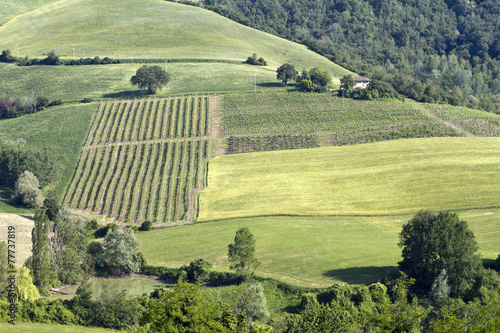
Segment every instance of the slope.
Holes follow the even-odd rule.
[[[285,62],[290,62],[301,68],[308,68],[316,66],[327,68],[335,77],[340,77],[349,72],[311,51],[304,46],[243,26],[204,9],[156,0],[63,0],[40,8],[7,23],[0,28],[0,49],[15,49],[18,42],[20,54],[32,57],[40,57],[53,50],[57,54],[66,58],[72,58],[72,44],[75,45],[76,57],[108,56],[112,58],[138,59],[221,59],[233,61],[243,61],[254,52],[266,59],[270,65],[275,67]]]
[[[499,196],[500,174],[498,173],[500,138],[473,138],[436,138],[399,140],[342,147],[329,147],[301,150],[241,154],[215,157],[209,164],[208,186],[200,196],[200,221],[250,216],[281,215],[377,215],[413,213],[421,209],[458,209],[496,206],[500,205]]]

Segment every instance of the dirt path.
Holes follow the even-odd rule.
[[[475,135],[465,130],[461,127],[449,121],[443,120],[437,113],[432,111],[426,107],[420,104],[416,104],[417,107],[426,115],[432,118],[437,119],[447,126],[452,128],[456,130],[457,132],[462,133],[467,137],[471,137],[475,136]]]

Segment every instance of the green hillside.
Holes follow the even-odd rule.
[[[62,197],[70,180],[76,168],[80,152],[97,109],[97,104],[87,104],[64,106],[49,109],[33,114],[27,115],[19,118],[4,120],[0,121],[0,139],[11,140],[24,139],[27,144],[37,147],[54,147],[57,152],[61,153],[64,157],[64,167],[60,179],[49,187],[48,190],[54,190],[58,197]],[[0,210],[3,202],[5,197],[0,200]],[[4,210],[9,212],[9,209]]]
[[[377,215],[413,213],[421,209],[459,209],[498,206],[500,176],[498,172],[500,138],[431,138],[400,140],[350,146],[242,154],[215,157],[209,164],[208,186],[200,196],[200,221],[252,216],[283,215]]]
[[[233,241],[236,230],[242,227],[248,227],[256,238],[256,255],[263,263],[257,270],[257,275],[275,278],[292,284],[306,286],[329,286],[336,280],[351,283],[372,283],[382,278],[395,267],[401,259],[401,249],[397,246],[398,238],[402,224],[411,219],[411,215],[398,216],[362,217],[278,217],[248,218],[197,224],[138,233],[138,237],[142,240],[141,250],[149,264],[179,267],[199,258],[203,258],[214,264],[215,270],[228,270],[227,247]],[[498,240],[500,236],[500,226],[497,222],[500,216],[500,209],[458,211],[460,218],[468,222],[469,227],[474,233],[480,249],[481,257],[487,259],[495,259],[500,251]]]
[[[243,61],[254,52],[265,58],[270,66],[275,68],[285,62],[293,63],[299,68],[308,68],[319,66],[327,69],[337,78],[347,74],[346,70],[300,45],[238,24],[209,11],[194,7],[157,0],[64,0],[40,8],[7,23],[0,28],[0,49],[9,49],[14,50],[18,42],[20,55],[32,57],[41,57],[51,51],[65,58],[72,58],[72,44],[75,44],[75,54],[77,58],[83,57],[106,56],[113,58],[138,59],[221,59],[237,61]]]
[[[9,20],[17,16],[24,14],[41,6],[52,3],[58,0],[2,0],[2,9],[0,12],[0,26]]]

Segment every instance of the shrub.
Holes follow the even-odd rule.
[[[139,230],[143,231],[147,231],[151,229],[152,225],[152,222],[150,221],[144,221],[141,225],[140,229]]]
[[[43,202],[43,197],[40,188],[38,180],[34,174],[27,170],[26,169],[19,177],[17,181],[14,186],[14,192],[13,199],[29,207],[38,207],[42,206]]]

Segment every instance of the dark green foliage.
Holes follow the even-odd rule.
[[[354,72],[391,83],[399,94],[425,102],[442,102],[481,108],[498,113],[500,102],[497,96],[500,91],[500,18],[500,3],[491,0],[471,2],[465,1],[399,1],[385,2],[354,0],[346,1],[331,1],[327,0],[313,1],[299,0],[290,2],[262,0],[250,1],[222,0],[203,0],[205,7],[241,23],[303,44]]]
[[[187,279],[192,282],[197,282],[201,283],[208,279],[210,275],[210,269],[212,268],[212,264],[204,259],[200,258],[193,261],[187,266],[182,267],[179,269],[186,271],[187,275]]]
[[[53,267],[51,267],[51,253],[48,244],[48,235],[50,227],[50,222],[45,213],[45,209],[37,209],[35,213],[35,225],[32,232],[32,246],[31,269],[34,279],[34,284],[42,295],[47,295],[51,294],[49,290],[55,282],[56,277],[54,273]]]
[[[265,59],[261,57],[259,58],[257,58],[257,54],[255,52],[250,58],[249,56],[245,62],[245,63],[253,65],[263,66],[267,66],[267,63]]]
[[[306,294],[302,300],[303,310],[298,314],[287,315],[285,318],[286,323],[286,327],[285,331],[291,333],[299,333],[306,332],[310,333],[323,332],[350,332],[355,326],[355,322],[350,312],[343,308],[339,303],[335,302],[328,304],[319,304],[314,294]]]
[[[141,225],[140,229],[139,230],[143,231],[147,231],[151,229],[153,223],[150,221],[144,221]]]
[[[238,230],[234,239],[234,243],[228,245],[228,257],[230,264],[230,268],[234,270],[242,276],[244,281],[251,276],[256,268],[260,265],[260,261],[255,256],[255,238],[248,228],[245,227]]]
[[[74,315],[60,300],[50,301],[45,298],[41,298],[33,302],[27,301],[20,301],[18,304],[18,318],[27,321],[41,323],[45,323],[67,325],[76,323],[76,319]]]
[[[13,186],[19,175],[26,170],[30,170],[38,179],[40,186],[44,186],[56,180],[60,175],[64,161],[64,157],[53,148],[38,148],[29,146],[24,144],[8,143],[2,143],[0,140],[0,184],[9,186]]]
[[[58,56],[53,52],[55,51],[51,51],[48,55],[43,61],[44,64],[46,65],[50,65],[55,66],[60,64],[60,60]]]
[[[448,283],[450,287],[450,297],[464,296],[472,287],[480,272],[481,262],[477,253],[478,247],[473,234],[468,228],[467,222],[460,220],[457,214],[443,211],[436,214],[429,211],[420,211],[408,223],[404,225],[400,235],[400,241],[398,245],[402,248],[402,254],[403,260],[399,263],[401,270],[417,280],[415,285],[420,291],[429,292],[436,279],[444,268],[448,277]]]
[[[141,315],[144,310],[139,303],[137,298],[132,297],[128,297],[125,290],[120,291],[112,287],[108,283],[104,283],[100,294],[97,300],[97,305],[95,315],[95,325],[115,329],[122,330],[136,326]]]
[[[230,332],[223,327],[221,322],[215,320],[220,317],[221,309],[216,305],[203,303],[199,287],[188,283],[179,281],[171,290],[163,290],[158,294],[158,298],[151,300],[149,308],[141,319],[141,325],[149,325],[149,331],[158,332]],[[225,322],[232,323],[231,320]]]
[[[227,139],[227,144],[226,153],[230,154],[251,152],[258,151],[270,151],[290,149],[297,149],[318,147],[319,143],[317,135],[275,135],[271,136],[254,137],[244,136],[232,136]]]
[[[342,88],[346,91],[343,93],[347,93],[351,91],[354,87],[354,76],[351,74],[349,74],[340,79],[341,87],[340,85],[341,90]]]
[[[101,238],[105,237],[109,230],[113,231],[117,229],[118,227],[118,225],[114,223],[108,223],[108,224],[102,227],[97,229],[94,234],[95,237],[97,238]]]
[[[170,79],[170,75],[161,67],[157,65],[153,66],[147,66],[145,65],[138,69],[136,73],[131,79],[131,84],[136,85],[141,89],[147,89],[149,94],[153,94],[162,89],[162,87],[168,83]]]
[[[328,86],[331,84],[332,78],[329,72],[325,70],[315,67],[309,71],[305,70],[303,72],[300,76],[297,77],[299,91],[308,92],[312,91],[321,92],[326,92]]]
[[[61,207],[55,199],[51,198],[46,198],[43,203],[43,208],[45,209],[48,219],[54,222],[61,208]]]
[[[8,48],[7,50],[3,50],[0,56],[0,62],[11,63],[16,61],[16,60],[12,55],[10,50]]]
[[[288,81],[292,80],[296,80],[298,73],[293,65],[287,63],[282,65],[277,69],[277,79],[282,81],[282,85],[285,86],[287,85]]]

